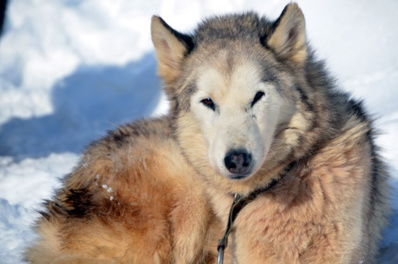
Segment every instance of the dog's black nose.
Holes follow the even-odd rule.
[[[225,165],[229,172],[242,175],[246,174],[249,172],[252,158],[251,155],[244,150],[235,150],[228,152],[229,153],[225,156],[224,161]]]

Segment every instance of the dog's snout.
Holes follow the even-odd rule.
[[[235,150],[231,151],[225,156],[224,161],[225,165],[229,172],[230,172],[237,175],[242,175],[247,174],[250,170],[252,158],[250,154],[243,150]]]

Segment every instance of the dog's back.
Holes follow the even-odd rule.
[[[34,246],[30,248],[27,254],[28,261],[41,264],[50,263],[171,263],[177,260],[187,263],[192,262],[200,263],[211,257],[203,254],[203,245],[210,214],[202,187],[193,176],[195,172],[186,163],[175,141],[171,138],[168,117],[159,120],[145,121],[121,127],[90,146],[76,169],[65,179],[64,186],[57,194],[53,201],[48,201],[43,216],[37,224],[37,231],[40,237]]]

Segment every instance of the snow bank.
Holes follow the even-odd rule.
[[[47,157],[34,159],[30,158],[26,158],[20,162],[14,162],[11,157],[0,157],[0,263],[22,263],[21,254],[26,245],[34,238],[31,228],[35,219],[39,216],[38,212],[44,200],[51,198],[54,189],[61,187],[60,179],[65,175],[71,171],[79,159],[79,155],[71,153],[64,153],[62,154],[52,154]]]

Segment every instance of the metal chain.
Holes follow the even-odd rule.
[[[246,200],[245,198],[237,194],[235,194],[234,199],[231,206],[229,214],[227,227],[224,236],[219,240],[218,247],[218,257],[217,264],[223,264],[224,255],[224,251],[228,244],[228,237],[232,227],[233,222],[235,219],[240,210],[244,207],[244,202],[245,204]]]

